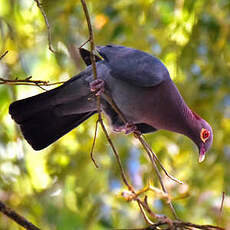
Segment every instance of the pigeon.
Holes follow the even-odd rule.
[[[114,45],[96,46],[97,53],[99,54],[95,56],[98,79],[94,79],[93,71],[90,58],[90,52],[82,48],[80,49],[80,53],[87,66],[87,68],[60,86],[53,89],[31,97],[13,102],[9,108],[9,112],[12,118],[20,127],[24,137],[34,150],[40,150],[45,148],[98,112],[96,96],[100,94],[101,100],[101,110],[108,117],[110,125],[115,132],[125,131],[125,133],[138,132],[141,134],[150,133],[163,129],[182,134],[191,139],[197,145],[199,152],[199,163],[205,159],[205,154],[212,145],[213,137],[212,129],[208,122],[203,119],[189,108],[186,104],[176,86],[172,80],[168,71],[164,64],[157,58],[145,52],[135,49],[127,47]],[[112,99],[127,120],[125,124],[111,105],[106,95]]]

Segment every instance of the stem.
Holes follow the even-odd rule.
[[[49,22],[45,12],[39,0],[34,0],[37,4],[37,5],[41,12],[44,18],[47,29],[48,38],[48,42],[49,50],[54,53],[55,53],[55,52],[52,47],[52,43],[51,34]]]
[[[7,207],[4,203],[0,201],[0,212],[1,212],[8,217],[13,220],[21,226],[28,230],[40,230],[40,229],[31,223],[23,217],[17,213],[13,210]]]
[[[0,56],[0,60],[4,58],[7,54],[9,51],[8,50],[6,51]]]

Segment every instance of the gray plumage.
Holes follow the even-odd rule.
[[[119,46],[110,45],[97,47],[98,51],[104,60],[96,56],[98,78],[105,82],[104,91],[110,95],[127,119],[135,124],[141,133],[145,133],[152,132],[160,129],[164,129],[184,134],[194,141],[203,155],[210,148],[212,141],[212,129],[208,123],[190,110],[184,101],[175,85],[171,79],[167,70],[160,60],[144,52],[130,48]],[[88,118],[92,115],[97,112],[96,101],[89,86],[94,80],[88,51],[82,49],[81,54],[88,67],[82,72],[59,87],[44,93],[25,99],[14,102],[10,106],[10,113],[12,117],[20,126],[26,140],[37,150],[43,149],[52,143]],[[106,100],[102,92],[101,98],[102,108],[109,118],[114,130],[121,130],[125,125]],[[203,138],[205,129],[208,138]]]

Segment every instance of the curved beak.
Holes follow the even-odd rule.
[[[203,162],[205,158],[205,155],[206,151],[204,145],[203,143],[200,149],[199,156],[199,163]]]

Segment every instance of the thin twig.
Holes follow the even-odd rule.
[[[96,62],[94,52],[95,52],[95,48],[94,37],[92,26],[89,14],[87,6],[85,2],[85,0],[81,0],[82,5],[85,15],[88,27],[89,34],[90,48],[90,57],[92,65],[93,73],[95,81],[97,78]]]
[[[40,85],[38,84],[35,85],[37,86],[44,91],[49,91],[47,90]]]
[[[160,221],[156,223],[149,226],[145,228],[139,228],[133,229],[135,228],[129,229],[113,229],[116,230],[165,230],[182,229],[190,229],[211,230],[226,230],[223,228],[221,228],[217,226],[209,225],[199,225],[193,224],[189,222],[176,221],[172,221],[170,224],[166,221]]]
[[[161,195],[161,197],[167,199],[169,201],[171,199],[169,195],[170,194],[165,193],[161,190],[150,185],[146,188],[148,188],[147,192],[148,190],[151,191],[152,191],[156,193]]]
[[[118,114],[123,123],[127,123],[128,122],[124,115],[114,101],[108,94],[104,92],[104,95],[106,99],[106,101],[110,102],[109,103],[117,114]]]
[[[138,139],[142,144],[145,150],[148,155],[153,166],[155,170],[161,185],[162,189],[164,193],[168,194],[167,190],[163,182],[162,177],[159,170],[153,157],[151,154],[151,152],[148,147],[147,145],[146,147],[146,142],[144,140],[140,135],[136,135],[136,136]],[[171,201],[169,200],[168,202],[171,210],[173,214],[176,219],[178,218],[175,210]]]
[[[10,85],[20,85],[39,86],[37,87],[44,86],[49,86],[58,85],[64,83],[65,81],[56,82],[52,83],[49,83],[49,81],[35,80],[31,80],[31,76],[24,79],[17,79],[17,78],[13,80],[10,79],[0,78],[0,86],[1,84]]]
[[[148,228],[137,229],[140,230],[148,230],[163,229],[161,230],[170,229],[168,230],[175,229],[193,229],[210,230],[224,230],[226,229],[217,226],[209,225],[199,225],[188,222],[178,221],[177,220],[173,221],[170,223],[169,224],[167,219],[166,221],[160,221],[154,224],[147,227]],[[162,226],[164,227],[161,227]]]
[[[93,31],[89,14],[87,6],[84,0],[81,0],[82,5],[84,13],[86,18],[89,34],[89,38],[81,47],[89,41],[90,43],[90,58],[92,65],[94,80],[98,79],[97,78],[97,75],[96,62],[94,53],[95,49],[94,36]],[[101,110],[100,95],[98,95],[97,98],[97,105],[98,117],[98,121],[96,122],[100,122],[101,126],[103,126],[103,124],[101,116]],[[97,164],[95,164],[96,163],[92,157],[92,153],[93,153],[91,150],[91,157],[94,163],[97,168]],[[95,142],[94,140],[93,144],[92,149],[93,150]],[[96,129],[97,129],[97,125],[96,124]],[[96,132],[97,130],[95,130],[95,134]]]
[[[87,39],[87,40],[80,45],[79,50],[81,48],[90,41],[90,38]]]
[[[100,97],[98,94],[97,99],[97,103],[98,119],[105,135],[114,153],[120,169],[122,178],[128,189],[134,193],[135,193],[134,189],[133,188],[129,183],[126,177],[125,173],[123,169],[119,155],[114,146],[109,136],[102,119],[101,114],[101,108]],[[89,32],[89,36],[90,46],[91,47],[90,52],[90,57],[92,65],[94,79],[96,80],[97,78],[97,73],[95,55],[94,56],[95,48],[93,31],[89,14],[87,6],[84,0],[81,0],[82,5],[86,18]]]
[[[139,200],[140,204],[142,205],[152,218],[157,219],[158,215],[153,212],[149,206],[147,198],[148,200],[148,197],[146,196],[145,195],[144,201],[141,201],[138,197],[137,200]]]
[[[222,198],[219,212],[221,216],[223,208],[223,207],[225,196],[225,192],[222,193]]]
[[[222,223],[221,219],[222,220],[223,208],[225,196],[225,191],[224,193],[223,191],[222,196],[220,207],[219,212],[218,224],[221,225],[221,221]]]
[[[6,51],[0,56],[0,60],[4,58],[7,54],[9,51],[8,50]]]
[[[134,137],[136,137],[140,142],[144,148],[150,159],[155,170],[161,185],[162,189],[164,193],[168,194],[166,187],[165,187],[160,173],[158,168],[156,164],[156,160],[152,155],[152,151],[150,151],[150,147],[149,146],[146,142],[142,137],[140,134],[134,132]],[[118,114],[121,119],[124,123],[127,123],[127,120],[123,114],[117,106],[113,100],[109,95],[105,94],[106,96],[106,98],[113,108]],[[177,218],[176,212],[171,201],[168,201],[169,205],[175,218]],[[175,177],[170,176],[171,180],[172,178],[175,179],[173,180],[178,182],[179,180],[173,178]],[[169,175],[168,173],[165,175]],[[157,156],[156,158],[158,159]],[[164,168],[163,165],[162,167]]]
[[[49,50],[54,53],[55,53],[55,52],[52,47],[52,41],[50,27],[48,19],[46,14],[42,6],[42,5],[39,0],[34,0],[37,4],[37,5],[41,12],[44,18],[47,29],[48,42]]]
[[[173,223],[173,226],[171,227],[169,226],[167,227],[167,223],[161,222],[160,222],[146,228],[140,229],[137,230],[153,230],[160,229],[164,230],[181,229],[193,229],[210,230],[215,230],[213,229],[220,230],[224,230],[223,228],[215,227],[217,226],[203,225],[197,225],[189,223],[182,222],[180,223]],[[161,228],[156,228],[161,226],[165,225],[166,225],[166,226]]]
[[[135,194],[135,190],[134,189],[129,183],[127,179],[123,168],[121,162],[119,155],[114,145],[113,144],[112,140],[110,138],[106,129],[102,120],[101,118],[100,123],[104,133],[105,134],[108,141],[113,151],[113,153],[114,153],[119,166],[119,170],[120,168],[122,178],[125,184],[128,188],[129,190]]]
[[[94,137],[92,147],[90,153],[91,158],[96,168],[100,168],[99,167],[94,158],[93,154],[96,141],[97,133],[99,119],[98,121],[97,119],[96,123]]]
[[[100,97],[98,94],[97,99],[97,105],[98,117],[98,121],[99,121],[103,131],[114,153],[120,169],[122,178],[125,184],[131,192],[135,193],[134,189],[129,183],[127,179],[123,168],[121,162],[119,155],[112,141],[109,136],[102,119],[101,112],[101,106]],[[94,54],[95,50],[94,38],[92,26],[87,6],[85,2],[85,0],[81,0],[82,5],[85,15],[88,27],[89,32],[90,50],[90,57],[92,65],[94,79],[96,80],[97,78],[97,70],[95,56]]]
[[[95,81],[97,78],[97,72],[95,56],[94,54],[95,50],[94,36],[91,22],[87,6],[85,2],[85,0],[81,0],[82,5],[86,19],[89,33],[89,38],[86,42],[86,44],[89,40],[90,44],[90,58],[92,65],[93,74]],[[97,98],[97,103],[98,119],[102,127],[101,109],[100,96],[101,95],[98,95]]]
[[[119,155],[113,144],[112,140],[111,140],[105,127],[101,116],[100,101],[100,96],[97,96],[98,121],[99,121],[105,135],[114,153],[120,169],[123,181],[130,191],[134,194],[133,199],[136,200],[145,219],[147,223],[152,223],[145,214],[144,210],[146,210],[153,218],[162,219],[162,217],[153,213],[149,206],[147,202],[147,197],[146,195],[144,201],[141,201],[134,189],[129,183],[127,179],[123,168],[121,162]],[[93,71],[94,79],[97,79],[97,73],[95,55],[94,56],[95,48],[94,39],[92,27],[88,11],[87,6],[84,0],[81,1],[86,18],[89,32],[89,38],[86,42],[90,41],[91,48],[90,53],[90,57]],[[155,162],[160,162],[153,152],[149,146],[141,136],[140,134],[134,132],[134,136],[139,139],[148,155],[153,165],[156,172],[161,185],[162,189],[165,194],[168,194],[162,180],[161,175],[157,166]],[[118,114],[124,123],[128,122],[125,117],[113,101],[109,96],[105,94],[109,102]],[[170,227],[167,229],[174,229],[174,223],[185,223],[183,222],[174,222],[170,219],[168,217],[164,217],[165,223]],[[171,201],[169,199],[169,204],[172,211],[175,217],[177,217]],[[168,177],[177,182],[181,182],[170,175],[170,174],[166,173]],[[184,225],[184,227],[192,227],[196,225],[190,224]],[[161,163],[160,165],[163,170],[164,168]],[[167,172],[166,169],[162,171]],[[216,229],[222,229],[217,227]],[[176,230],[176,225],[175,228]],[[158,228],[153,228],[156,229]]]
[[[146,197],[145,195],[144,201],[140,200],[141,199],[137,197],[136,200],[138,203],[140,205],[148,212],[151,217],[159,221],[159,222],[163,222],[167,223],[170,227],[173,226],[173,221],[169,218],[163,215],[159,215],[154,213],[149,206],[147,198],[148,199],[147,195]]]
[[[41,230],[23,217],[17,213],[13,210],[7,207],[4,203],[0,201],[0,212],[1,212],[11,219],[13,220],[21,226],[28,230]]]
[[[104,125],[101,115],[101,108],[100,97],[98,94],[97,99],[97,103],[98,119],[105,135],[114,153],[120,169],[122,178],[124,182],[130,191],[135,192],[133,188],[129,183],[125,175],[118,152],[116,151],[115,147],[112,142]],[[90,52],[90,57],[92,65],[94,79],[96,80],[97,78],[97,73],[95,55],[94,56],[95,48],[93,31],[89,14],[87,6],[84,0],[81,0],[82,5],[85,15],[87,22],[89,32],[89,36],[90,46],[91,47]]]
[[[162,170],[163,170],[167,177],[168,177],[172,180],[180,184],[183,184],[183,182],[181,181],[169,174],[160,161],[156,155],[152,150],[148,143],[143,139],[142,139],[141,143],[145,145],[151,152],[151,154],[152,154],[154,158],[160,166]],[[106,99],[110,104],[112,107],[116,112],[124,123],[127,123],[127,120],[123,114],[117,106],[113,100],[109,95],[105,94]]]
[[[199,229],[210,230],[216,229],[217,230],[223,230],[225,229],[217,226],[209,225],[199,225],[188,222],[178,221],[174,221],[173,224],[177,227],[185,227],[183,226],[191,227]]]
[[[145,213],[145,211],[140,201],[141,200],[137,200],[138,205],[143,216],[147,224],[148,222],[149,225],[153,225],[154,224],[148,217]]]
[[[142,140],[144,141],[146,146],[147,146],[151,153],[153,157],[159,165],[162,170],[164,171],[165,175],[175,182],[181,184],[182,184],[184,183],[180,180],[174,177],[170,174],[169,174],[162,164],[158,157],[157,156],[152,150],[152,149],[148,143],[147,144],[146,140]]]

